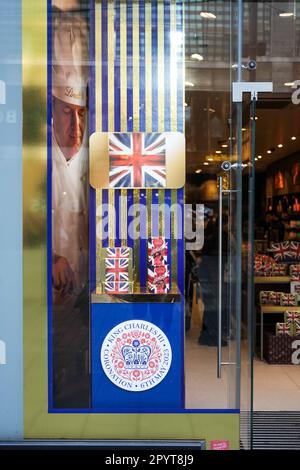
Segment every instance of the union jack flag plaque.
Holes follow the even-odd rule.
[[[153,133],[136,132],[130,133],[120,132],[108,133],[96,132],[90,138],[90,183],[95,189],[124,188],[175,189],[185,186],[185,141],[182,133],[173,132]]]
[[[110,165],[109,176],[109,185],[111,188],[124,187],[166,188],[166,139],[164,134],[158,133],[113,133],[109,135],[109,161]]]

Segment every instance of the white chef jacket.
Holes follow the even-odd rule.
[[[66,159],[56,141],[52,127],[52,251],[54,255],[62,256],[66,258],[75,275],[76,285],[76,293],[79,294],[87,283],[89,263],[88,257],[89,237],[88,203],[89,199],[88,160],[87,135],[87,129],[85,130],[83,143],[79,151],[68,162]]]

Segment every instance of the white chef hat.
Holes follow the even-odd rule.
[[[88,48],[88,27],[84,18],[77,14],[67,14],[63,13],[56,16],[53,20],[53,40],[52,63],[52,94],[57,98],[65,102],[81,106],[86,106],[87,87],[89,71],[88,62],[89,57]]]

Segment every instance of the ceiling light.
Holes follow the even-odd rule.
[[[268,150],[267,153],[270,154],[273,152],[270,150]]]
[[[201,12],[200,15],[202,18],[211,19],[216,19],[216,15],[210,12]]]
[[[290,140],[295,141],[296,139],[296,137],[294,136],[290,138],[292,139]]]
[[[222,153],[221,150],[216,150],[215,153],[217,154],[221,154]]]
[[[188,107],[188,104],[186,103],[183,105],[186,107]]]
[[[283,148],[283,144],[278,144],[278,148]]]
[[[228,148],[228,144],[222,144],[222,148]]]
[[[202,163],[206,166],[208,166],[210,164],[207,162]]]
[[[195,173],[199,174],[200,173],[202,172],[202,169],[198,169],[194,171],[196,172]]]
[[[194,83],[187,81],[185,83],[186,88],[187,87],[194,87]]]
[[[246,128],[242,128],[243,133],[245,130],[246,132]]]
[[[258,120],[258,117],[256,115],[254,119],[257,120]],[[253,120],[253,117],[251,117],[251,120]]]
[[[258,159],[259,158],[255,157],[255,161],[258,161]]]
[[[191,59],[194,59],[199,61],[203,61],[204,59],[204,57],[202,55],[195,53],[191,55]]]
[[[295,83],[293,82],[286,82],[285,81],[284,86],[289,87],[293,87]]]
[[[214,159],[211,157],[206,159],[209,161],[212,162]]]
[[[259,154],[257,158],[259,159],[262,159],[262,156],[260,155]]]
[[[290,17],[294,16],[294,13],[292,12],[283,12],[279,13],[279,16],[282,17]]]

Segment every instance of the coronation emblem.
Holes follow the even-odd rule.
[[[142,320],[130,320],[122,323],[118,325],[109,332],[103,342],[101,350],[101,363],[104,371],[108,378],[117,386],[128,391],[138,392],[145,391],[154,387],[160,383],[168,373],[172,359],[172,353],[169,341],[165,334],[155,325],[149,322]]]

